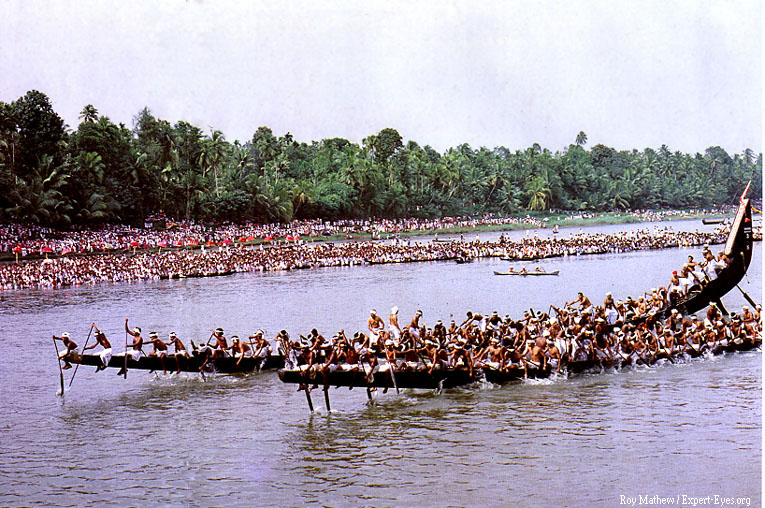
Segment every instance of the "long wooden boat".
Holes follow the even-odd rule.
[[[746,273],[751,262],[753,247],[753,238],[751,208],[750,200],[742,197],[740,205],[733,223],[723,251],[730,262],[728,266],[722,270],[715,279],[690,288],[687,297],[674,305],[670,305],[657,314],[657,318],[666,318],[673,308],[677,308],[682,314],[692,314],[707,307],[710,303],[715,302],[724,313],[725,311],[720,299],[739,284]]]
[[[502,384],[527,378],[542,379],[553,376],[557,370],[548,366],[544,369],[530,367],[526,370],[518,366],[503,370],[486,366],[475,366],[472,376],[466,367],[451,368],[437,368],[430,374],[427,368],[408,370],[397,368],[392,378],[388,365],[384,365],[369,377],[367,367],[365,371],[359,366],[350,366],[346,370],[338,369],[332,372],[328,372],[326,381],[329,386],[413,389],[424,389],[428,390],[452,388],[466,385],[484,380],[496,384]],[[606,369],[623,368],[635,365],[643,365],[650,366],[663,359],[677,361],[690,359],[705,355],[719,355],[728,353],[749,351],[762,345],[759,337],[753,342],[742,341],[738,343],[731,341],[727,344],[718,344],[713,350],[705,346],[700,350],[688,347],[683,350],[678,349],[671,359],[664,355],[642,358],[634,357],[626,358],[600,359],[568,362],[558,375],[568,377],[587,372],[596,372]],[[283,383],[324,386],[324,374],[318,369],[303,370],[304,368],[282,369],[278,371],[279,378]]]
[[[714,225],[723,223],[725,219],[720,218],[712,219],[708,219],[704,218],[706,219],[702,219],[702,223],[706,225]]]
[[[551,275],[555,276],[559,275],[559,270],[554,270],[556,271],[544,272],[529,271],[525,272],[506,272],[494,271],[494,275],[508,275],[531,276],[538,276]]]
[[[208,373],[214,372],[223,374],[246,373],[261,370],[270,370],[283,368],[285,364],[284,359],[281,355],[270,355],[264,358],[244,357],[241,362],[237,365],[239,359],[229,356],[218,358],[210,358],[203,372]],[[206,356],[196,353],[187,357],[179,355],[176,363],[176,355],[172,354],[168,355],[164,358],[164,366],[167,371],[178,371],[199,373],[201,368],[205,361]],[[137,361],[128,355],[127,364],[127,370],[136,369],[140,370],[163,371],[162,360],[157,356],[141,355]],[[103,366],[100,354],[86,354],[70,353],[65,359],[71,363],[97,367]],[[119,354],[111,357],[107,367],[122,369],[125,365],[125,355]]]

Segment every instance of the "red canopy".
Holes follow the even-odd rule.
[[[226,239],[221,242],[223,244],[230,244],[233,242],[229,239]]]
[[[47,246],[42,249],[42,252],[49,253],[53,252],[53,251],[49,246],[48,248]]]
[[[13,252],[17,254],[19,254],[23,252],[23,249],[21,247],[17,246],[13,248]]]
[[[179,246],[177,247],[183,246],[183,242],[179,240],[175,242],[175,246]]]
[[[265,242],[271,242],[273,239],[274,238],[270,236],[266,236],[264,239]]]
[[[238,241],[241,243],[246,243],[244,242],[248,241],[246,237],[243,236],[238,239]]]
[[[248,241],[253,241],[257,239],[253,236],[249,236],[245,239]]]
[[[139,242],[135,241],[132,241],[129,246],[136,247],[140,245]]]
[[[208,246],[214,246],[217,244],[213,241],[207,241],[205,245]],[[191,242],[190,245],[192,244]]]

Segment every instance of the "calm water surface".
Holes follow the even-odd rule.
[[[666,251],[560,258],[541,263],[548,270],[560,270],[560,277],[494,277],[493,271],[510,265],[495,258],[462,265],[446,262],[330,269],[40,291],[0,292],[0,352],[5,363],[0,367],[0,453],[0,505],[78,506],[619,506],[620,495],[748,497],[753,507],[761,504],[762,355],[758,352],[557,380],[535,381],[500,386],[477,385],[436,394],[424,391],[380,394],[374,406],[367,406],[364,390],[332,389],[333,412],[327,415],[316,392],[317,414],[308,413],[304,395],[279,382],[274,372],[202,380],[196,376],[164,377],[132,370],[125,381],[110,370],[97,374],[83,367],[65,397],[57,397],[58,371],[50,336],[68,330],[81,346],[94,320],[116,346],[124,340],[124,318],[148,331],[177,332],[184,339],[205,340],[217,325],[239,336],[263,328],[271,338],[282,327],[295,336],[315,326],[324,334],[363,329],[370,307],[386,315],[393,304],[401,307],[401,321],[408,321],[417,309],[423,309],[425,323],[462,318],[468,309],[519,316],[525,309],[545,310],[573,299],[580,290],[598,302],[609,292],[621,299],[667,283],[670,272],[701,249],[674,249]],[[760,243],[743,288],[761,302],[762,258]],[[738,291],[723,299],[728,308],[739,310],[745,302]],[[669,224],[676,229],[702,229],[697,221]],[[590,228],[610,232],[639,226]],[[499,233],[481,234],[483,240]]]

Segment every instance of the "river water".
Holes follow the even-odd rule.
[[[494,277],[493,272],[511,265],[496,258],[466,264],[434,262],[235,275],[228,277],[0,293],[0,387],[0,506],[105,506],[621,506],[631,498],[673,497],[680,507],[683,496],[733,498],[733,506],[761,505],[762,354],[758,351],[681,363],[587,375],[564,380],[528,381],[503,386],[479,385],[436,393],[425,391],[379,394],[375,405],[367,405],[364,390],[331,389],[333,412],[326,414],[320,391],[314,392],[315,414],[308,413],[304,394],[280,382],[274,372],[202,379],[193,375],[161,377],[132,370],[125,381],[111,369],[97,374],[83,366],[65,397],[57,397],[58,369],[50,336],[67,330],[81,346],[93,320],[117,346],[124,340],[124,318],[144,329],[204,341],[217,326],[241,337],[262,328],[270,338],[283,327],[294,337],[316,326],[325,336],[363,329],[371,307],[386,317],[392,305],[400,306],[402,325],[420,308],[429,326],[438,319],[462,321],[467,310],[520,316],[526,309],[544,310],[573,299],[580,290],[599,303],[610,290],[618,300],[667,283],[672,270],[679,268],[690,253],[700,258],[700,248],[547,259],[541,266],[561,272],[559,277]],[[759,302],[762,297],[762,260],[759,242],[744,288]],[[722,300],[730,310],[739,310],[746,302],[737,290]],[[698,221],[660,223],[675,229],[704,229]],[[588,227],[587,232],[629,229],[653,225]],[[482,240],[499,234],[481,233]]]

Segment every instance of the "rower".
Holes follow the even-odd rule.
[[[128,324],[128,320],[126,317],[125,322],[125,332],[133,337],[133,343],[127,346],[132,349],[125,351],[124,355],[129,355],[137,362],[142,353],[143,339],[141,335],[141,327],[136,327],[132,330],[129,329]],[[125,366],[123,364],[123,368],[116,374],[119,375],[126,374]]]
[[[506,370],[505,359],[505,348],[501,346],[498,338],[492,337],[488,346],[480,353],[475,358],[474,364],[481,363],[493,369],[502,371]]]
[[[333,336],[333,346],[326,358],[324,364],[319,366],[322,376],[324,384],[323,389],[326,393],[329,389],[329,375],[339,369],[342,364],[346,362],[345,349],[343,346],[343,338],[340,334]]]
[[[591,309],[592,305],[591,301],[581,292],[578,292],[577,298],[573,301],[569,303],[567,302],[565,306],[570,307],[576,304],[580,305],[581,312],[584,313],[586,309]]]
[[[224,335],[224,330],[219,327],[213,332],[213,336],[215,339],[215,344],[213,353],[213,357],[224,357],[226,354],[226,352],[229,348],[227,341]],[[209,345],[209,338],[208,343]]]
[[[99,345],[101,345],[104,349],[99,354],[101,359],[102,365],[97,367],[96,372],[103,370],[107,367],[112,356],[112,347],[105,334],[92,322],[92,327],[94,328],[96,341],[93,345],[84,347],[83,350],[83,354],[86,350],[93,349]]]
[[[189,358],[189,354],[182,342],[175,332],[170,332],[169,337],[169,341],[166,345],[173,345],[175,349],[175,356],[177,369],[177,373],[180,374],[180,357],[187,359]]]
[[[52,336],[54,340],[61,340],[66,348],[60,352],[58,356],[59,359],[64,360],[65,364],[63,367],[64,370],[69,369],[72,367],[68,360],[68,354],[77,352],[77,344],[71,340],[68,332],[63,332],[60,338],[54,335]]]
[[[721,315],[716,303],[712,302],[707,310],[706,314],[705,325],[708,324],[713,325],[717,320],[721,319]]]
[[[291,369],[297,367],[297,356],[295,350],[291,345],[289,334],[285,329],[283,329],[277,334],[276,341],[278,345],[277,350],[278,354],[284,358],[286,368]]]
[[[382,319],[377,315],[376,310],[372,309],[370,312],[370,316],[368,319],[368,328],[373,342],[376,340],[380,332],[384,330],[385,325]]]
[[[167,375],[165,364],[165,358],[167,355],[167,346],[158,336],[157,331],[152,331],[149,335],[150,340],[146,342],[153,345],[153,351],[146,356],[158,356],[160,360],[161,365],[163,369],[163,375]]]
[[[551,367],[551,368],[555,368],[555,372],[557,375],[560,371],[562,364],[562,360],[561,353],[557,346],[554,342],[550,341],[548,343],[547,355],[550,359],[548,361]]]
[[[460,366],[469,370],[470,377],[473,377],[473,362],[471,352],[466,348],[468,340],[464,339],[459,339],[453,347],[453,351],[449,359],[449,364],[456,368]]]
[[[397,306],[395,306],[391,309],[391,313],[389,317],[389,331],[391,336],[395,343],[399,344],[401,336],[401,330],[398,321],[398,316],[399,310]]]
[[[252,352],[252,356],[257,359],[258,370],[261,370],[265,365],[269,356],[272,352],[272,348],[269,342],[265,339],[263,330],[260,330],[248,338],[252,339],[250,343],[253,347]],[[252,341],[254,338],[254,344]]]
[[[232,344],[229,349],[230,349],[234,357],[238,359],[235,366],[240,366],[241,363],[246,354],[251,351],[251,347],[248,343],[241,341],[237,335],[233,335],[231,339],[232,339]]]
[[[415,315],[412,319],[409,325],[409,333],[413,338],[415,343],[419,342],[420,336],[420,330],[419,319],[423,314],[422,310],[418,310]]]

